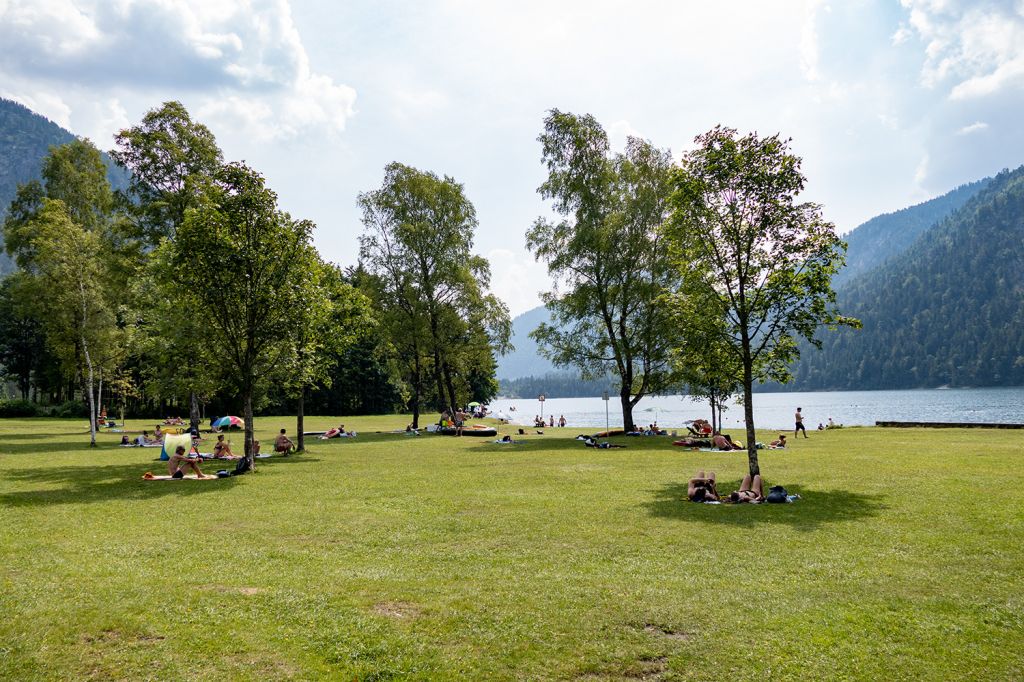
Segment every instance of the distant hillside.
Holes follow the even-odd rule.
[[[0,98],[0,222],[14,197],[18,185],[40,177],[42,159],[48,154],[50,146],[64,144],[75,139],[75,135],[42,116],[15,102]],[[128,175],[104,155],[109,170],[108,176],[114,189],[127,189]],[[10,260],[2,251],[2,241],[0,241],[0,277],[14,268]]]
[[[924,232],[898,256],[850,281],[838,291],[840,311],[863,320],[863,331],[822,332],[823,352],[808,350],[794,369],[796,380],[789,390],[915,388],[919,387],[1024,385],[1024,166],[1014,171],[1005,171],[991,180],[951,216]]]
[[[992,179],[987,178],[957,188],[939,197],[904,209],[872,218],[844,236],[848,246],[846,267],[835,277],[833,284],[837,290],[860,275],[903,253],[923,233],[964,205],[969,199],[988,186]]]
[[[512,322],[512,341],[516,350],[506,356],[498,358],[497,375],[498,380],[507,380],[533,376],[538,377],[556,371],[554,365],[545,358],[539,355],[537,344],[528,335],[541,324],[550,320],[547,310],[543,305],[515,317]]]

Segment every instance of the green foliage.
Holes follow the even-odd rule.
[[[1024,183],[1024,167],[1000,173],[957,212],[922,235],[911,248],[882,267],[853,280],[838,292],[842,307],[863,320],[864,330],[854,335],[844,331],[826,340],[821,353],[809,354],[795,366],[796,387],[804,390],[846,389],[931,388],[942,386],[1024,386],[1024,263]]]
[[[820,326],[859,325],[858,321],[838,315],[830,280],[842,263],[845,246],[816,204],[795,202],[805,183],[800,159],[789,152],[789,142],[776,135],[762,138],[755,134],[739,137],[736,130],[719,126],[696,138],[697,148],[687,154],[675,178],[674,211],[665,231],[682,284],[672,299],[682,314],[679,324],[686,324],[686,356],[711,350],[730,356],[726,367],[741,374],[733,377],[743,385],[750,473],[759,474],[751,396],[754,381],[769,379],[785,382],[789,377],[789,364],[799,357],[797,338],[816,344],[815,334]]]
[[[223,162],[222,154],[211,131],[203,124],[193,121],[183,105],[176,101],[168,101],[159,108],[147,112],[139,125],[121,131],[116,137],[117,148],[110,155],[130,173],[131,180],[127,194],[133,201],[127,205],[134,207],[138,237],[151,246],[157,245],[162,238],[173,238],[185,218],[186,211],[197,203],[203,184],[215,175]]]
[[[585,378],[617,376],[625,426],[633,427],[632,409],[644,395],[665,390],[672,381],[670,355],[675,330],[659,297],[675,281],[657,227],[667,217],[671,163],[670,153],[631,137],[623,154],[611,154],[607,135],[596,119],[552,110],[544,121],[545,129],[539,138],[549,175],[538,191],[564,219],[554,222],[541,217],[527,234],[527,245],[537,258],[547,263],[549,273],[560,289],[542,296],[554,321],[540,325],[531,335],[540,344],[541,352],[559,366],[577,366]]]
[[[474,390],[469,378],[484,365],[493,373],[493,352],[503,352],[508,346],[510,323],[506,306],[493,295],[486,293],[490,278],[490,267],[485,258],[472,254],[473,232],[477,225],[476,214],[461,185],[449,177],[442,178],[395,162],[385,168],[385,179],[380,189],[358,195],[365,230],[360,239],[360,263],[365,272],[361,284],[381,313],[380,320],[387,329],[410,390],[414,424],[431,390],[435,406],[451,409],[468,401]]]
[[[197,206],[188,211],[174,241],[163,241],[158,250],[172,267],[168,277],[158,284],[172,303],[182,311],[208,310],[212,329],[203,338],[208,350],[207,366],[221,369],[223,380],[238,392],[246,422],[246,454],[252,456],[253,403],[266,391],[269,381],[280,376],[280,367],[293,362],[294,334],[306,321],[305,307],[317,305],[324,292],[319,285],[320,268],[312,240],[313,223],[296,220],[277,208],[277,195],[266,187],[263,177],[243,164],[229,164],[220,168]]]
[[[43,412],[39,405],[30,401],[25,399],[19,400],[0,400],[0,418],[21,418],[42,416]]]
[[[991,178],[963,185],[941,196],[904,209],[872,218],[843,237],[847,243],[846,264],[833,278],[833,285],[838,291],[858,276],[868,272],[907,251],[920,236],[953,213],[979,192],[989,185]]]
[[[27,399],[30,391],[33,374],[39,367],[45,356],[45,338],[41,323],[35,316],[30,284],[23,273],[18,272],[5,277],[0,283],[0,378],[15,380],[23,400]]]
[[[604,391],[615,392],[614,380],[610,378],[583,379],[579,375],[566,372],[551,372],[540,376],[531,376],[512,379],[504,379],[500,381],[500,395],[512,398],[534,399],[542,394],[549,398],[600,397]]]

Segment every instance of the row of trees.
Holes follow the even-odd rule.
[[[555,365],[578,367],[585,378],[617,377],[625,429],[633,429],[632,408],[643,396],[686,384],[691,394],[710,398],[714,417],[731,394],[743,390],[750,472],[758,474],[751,395],[756,381],[787,381],[790,365],[799,355],[797,339],[818,343],[815,334],[820,327],[857,326],[858,321],[838,315],[830,280],[844,262],[845,247],[817,204],[796,201],[805,184],[799,160],[780,136],[739,135],[735,130],[720,126],[696,138],[696,147],[675,165],[668,151],[655,149],[649,142],[630,138],[623,153],[611,153],[607,133],[593,117],[550,111],[539,139],[549,177],[537,191],[550,201],[560,220],[539,219],[527,234],[528,247],[545,263],[558,288],[544,297],[555,323],[542,325],[531,334]]]
[[[88,406],[93,444],[100,405],[115,394],[124,402],[144,392],[188,406],[192,425],[199,425],[201,403],[214,400],[240,407],[246,422],[245,453],[253,456],[253,413],[270,398],[291,397],[297,412],[300,442],[307,394],[316,396],[319,404],[342,402],[331,394],[334,378],[347,372],[337,364],[348,358],[386,387],[379,391],[418,412],[489,399],[496,393],[493,352],[508,347],[509,321],[505,307],[487,292],[489,269],[485,260],[471,254],[476,212],[458,182],[397,164],[388,166],[383,187],[358,197],[364,211],[363,264],[345,271],[322,260],[311,242],[315,225],[283,212],[261,174],[242,163],[226,163],[212,133],[175,101],[148,113],[140,124],[119,133],[111,157],[131,174],[127,192],[112,192],[101,154],[87,139],[52,148],[43,164],[42,179],[21,185],[4,221],[4,245],[19,269],[0,283],[0,364],[28,399],[59,380],[63,397],[80,397]]]

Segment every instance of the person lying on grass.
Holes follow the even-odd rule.
[[[699,470],[695,477],[689,480],[687,496],[691,501],[701,503],[706,502],[718,502],[719,496],[716,487],[715,472],[709,472],[706,476],[704,470]]]
[[[720,450],[739,450],[743,448],[732,441],[730,436],[715,432],[714,436],[712,440],[714,447]]]
[[[783,449],[786,447],[786,437],[784,434],[780,434],[777,440],[772,441],[770,444],[770,448]]]
[[[185,455],[186,450],[184,446],[179,445],[175,450],[175,453],[168,459],[168,466],[169,474],[175,478],[180,478],[185,477],[181,467],[186,466],[192,469],[200,479],[207,477],[201,470],[198,464],[199,460],[198,456],[192,457]]]
[[[733,503],[759,503],[765,500],[763,492],[763,482],[760,474],[751,477],[749,473],[744,476],[741,484],[740,489],[732,492],[729,496],[729,501]]]
[[[282,428],[275,440],[275,452],[281,453],[285,456],[288,456],[296,445],[286,436],[286,429]]]

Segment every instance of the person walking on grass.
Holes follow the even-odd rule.
[[[802,431],[805,438],[808,438],[807,434],[806,429],[803,423],[802,407],[798,407],[794,416],[795,422],[794,437],[797,437],[798,433]]]

